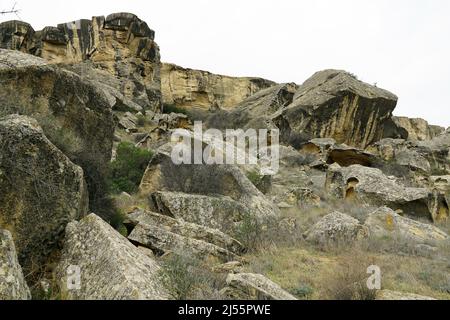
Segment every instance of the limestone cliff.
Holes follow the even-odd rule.
[[[445,128],[438,126],[430,125],[426,120],[418,118],[398,117],[393,117],[394,122],[400,127],[408,132],[408,140],[417,141],[421,141],[430,140],[434,138],[445,131]]]
[[[92,65],[93,69],[85,75],[101,83],[105,83],[118,91],[114,96],[122,100],[129,99],[144,108],[155,110],[160,108],[161,101],[160,92],[160,59],[159,48],[154,39],[155,34],[146,23],[133,14],[127,13],[117,13],[106,16],[94,17],[90,20],[86,19],[60,24],[56,27],[46,27],[40,31],[35,31],[29,24],[18,21],[8,21],[0,24],[0,48],[18,50],[36,55],[52,63],[67,64],[72,65],[89,61]],[[105,73],[112,78],[105,81],[105,77],[92,75],[94,70]],[[81,69],[80,73],[83,77],[85,69]]]
[[[260,78],[244,77],[232,77],[214,74],[204,71],[187,69],[171,64],[163,63],[161,70],[161,85],[163,101],[166,104],[173,104],[178,107],[191,111],[205,111],[221,109],[228,110],[232,109],[245,99],[261,90],[269,87],[275,84],[274,82]]]

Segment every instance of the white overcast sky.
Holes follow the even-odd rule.
[[[400,100],[395,114],[413,117],[422,117],[434,124],[450,127],[450,1],[446,0],[88,0],[69,1],[65,0],[17,0],[21,19],[32,24],[35,29],[64,22],[122,11],[135,13],[156,31],[156,40],[160,46],[163,61],[216,73],[237,76],[259,76],[279,82],[295,82],[300,84],[316,71],[328,68],[344,69],[358,75],[360,79],[387,89],[398,95]],[[9,9],[16,0],[0,0],[0,9]],[[14,16],[0,16],[0,21],[11,20]]]

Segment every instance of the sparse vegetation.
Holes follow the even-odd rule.
[[[147,166],[153,154],[151,151],[146,150],[136,147],[132,144],[127,142],[121,142],[117,148],[117,155],[115,160],[111,162],[110,171],[110,189],[112,193],[118,193],[122,192],[133,193],[137,191],[139,184]]]
[[[173,113],[184,114],[188,115],[187,111],[186,110],[179,107],[174,104],[170,104],[167,103],[163,104],[163,113],[168,114]]]

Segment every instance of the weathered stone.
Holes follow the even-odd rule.
[[[219,273],[223,273],[227,274],[232,273],[238,273],[239,271],[243,266],[242,262],[238,261],[231,261],[226,263],[214,266],[212,269],[213,272]]]
[[[407,300],[437,300],[437,299],[425,296],[409,293],[400,292],[388,290],[381,290],[377,292],[377,294],[375,300],[390,300],[394,301]]]
[[[241,243],[224,233],[216,229],[210,228],[203,225],[187,222],[187,219],[183,219],[181,218],[175,219],[171,217],[153,212],[136,209],[133,212],[129,213],[127,217],[131,222],[131,224],[135,226],[140,223],[164,227],[164,229],[180,235],[184,237],[200,240],[222,247],[236,254],[240,254],[245,250]]]
[[[128,238],[132,242],[148,248],[159,255],[170,253],[174,253],[180,255],[186,255],[200,259],[210,259],[215,258],[222,262],[226,262],[232,260],[236,260],[239,256],[224,248],[209,242],[197,238],[190,237],[192,231],[196,228],[200,231],[205,231],[205,228],[191,224],[185,230],[185,224],[177,221],[175,226],[167,225],[161,225],[155,224],[147,219],[143,222],[139,222],[130,234]],[[209,236],[215,233],[213,241],[223,236],[219,231],[208,230]]]
[[[321,198],[314,193],[312,189],[304,187],[294,187],[286,192],[283,198],[285,199],[286,203],[292,206],[296,206],[300,208],[319,207],[321,202]]]
[[[5,300],[28,300],[31,298],[30,291],[25,281],[21,266],[19,264],[14,243],[10,232],[5,230],[0,230],[0,301]]]
[[[159,47],[154,41],[154,31],[150,29],[146,23],[133,14],[127,13],[118,13],[103,17],[94,17],[90,20],[84,19],[60,24],[56,27],[47,27],[40,31],[36,32],[27,24],[15,21],[7,22],[0,24],[0,48],[19,50],[36,55],[45,59],[51,63],[69,64],[74,72],[86,77],[98,87],[108,93],[116,108],[125,107],[129,109],[137,109],[141,107],[153,110],[160,110],[161,106],[160,60]],[[87,69],[84,62],[88,64]]]
[[[435,245],[449,239],[448,235],[437,227],[400,216],[391,209],[386,207],[383,207],[370,214],[364,225],[369,229],[371,238],[372,237],[382,238],[387,237],[406,240],[409,243],[413,243],[429,245]]]
[[[408,140],[417,141],[423,141],[430,140],[437,136],[445,131],[445,128],[437,126],[433,126],[429,125],[427,121],[419,118],[395,117],[393,117],[394,122],[400,127],[404,129],[408,132]]]
[[[358,202],[361,201],[374,206],[387,206],[395,210],[399,210],[409,216],[426,218],[433,221],[438,221],[447,219],[449,215],[449,207],[444,195],[436,190],[432,190],[425,188],[417,188],[405,187],[393,178],[386,177],[379,169],[373,168],[369,168],[358,165],[353,165],[345,168],[333,168],[329,170],[327,174],[326,189],[337,197]]]
[[[307,241],[317,244],[325,248],[329,246],[340,245],[351,245],[358,241],[367,237],[368,233],[367,228],[361,225],[359,221],[345,214],[338,212],[334,212],[322,218],[322,219],[310,229],[306,232],[304,236]]]
[[[14,237],[21,264],[28,272],[33,265],[43,263],[56,248],[63,235],[66,224],[75,219],[79,219],[87,213],[88,197],[87,190],[82,169],[74,164],[48,140],[35,120],[25,116],[11,115],[0,119],[0,143],[1,147],[0,158],[0,227],[9,230]]]
[[[114,134],[115,123],[111,107],[102,92],[74,73],[62,69],[57,66],[45,64],[44,60],[19,52],[0,49],[0,80],[2,84],[0,88],[0,115],[12,114],[16,113],[32,116],[39,122],[47,137],[75,163],[83,167],[88,178],[98,177],[98,173],[103,171],[110,160]]]
[[[232,109],[246,98],[254,94],[260,90],[274,85],[274,82],[258,78],[238,78],[212,74],[208,72],[197,70],[187,69],[171,64],[163,63],[161,71],[161,85],[163,100],[164,104],[173,104],[178,107],[191,112],[199,112],[204,113],[213,110],[221,109],[228,110]]]
[[[70,300],[164,300],[169,298],[161,281],[159,273],[160,268],[154,260],[144,254],[105,222],[94,214],[90,214],[79,222],[71,222],[66,229],[66,238],[61,259],[56,269],[56,274],[63,296]],[[80,288],[68,288],[69,273],[74,266],[80,271]]]
[[[210,196],[226,196],[246,207],[253,217],[261,221],[272,218],[278,215],[279,211],[252,183],[242,172],[237,166],[229,165],[210,165],[202,164],[196,165],[185,164],[177,165],[172,162],[171,155],[172,145],[168,144],[160,148],[150,162],[142,179],[139,191],[143,194],[150,195],[157,191],[168,191]]]
[[[242,273],[237,274],[229,274],[226,281],[228,286],[221,292],[233,299],[244,300],[297,300],[294,296],[284,290],[277,284],[260,274]]]
[[[237,228],[246,215],[250,215],[248,208],[244,205],[227,196],[210,196],[194,194],[189,194],[177,192],[154,192],[150,198],[150,203],[153,210],[178,219],[182,219],[186,221],[221,230],[225,232],[231,232]]]
[[[397,103],[397,97],[388,91],[363,83],[347,72],[336,70],[325,70],[315,74],[302,85],[298,89],[294,97],[293,103],[273,115],[273,120],[280,129],[282,141],[288,142],[292,134],[309,133],[314,137],[323,138],[333,138],[339,143],[343,143],[353,146],[363,148],[379,140],[385,136],[384,127],[391,121],[391,115]]]

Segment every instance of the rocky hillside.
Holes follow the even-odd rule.
[[[344,70],[319,70],[302,84],[288,83],[279,84],[264,79],[223,76],[162,62],[154,31],[134,14],[119,13],[64,23],[37,31],[24,21],[1,22],[0,28],[0,299],[248,299],[281,300],[312,299],[386,299],[450,299],[450,218],[450,130],[429,124],[424,120],[392,116],[398,100],[396,94],[358,80],[356,76]],[[210,164],[205,160],[195,164],[176,164],[171,156],[178,146],[171,133],[183,128],[184,140],[211,151],[209,156],[227,155],[213,135],[195,136],[193,122],[200,119],[217,134],[229,129],[279,129],[280,146],[272,135],[269,143],[254,156],[259,160],[279,146],[279,169],[268,173],[261,164]],[[377,266],[382,270],[381,288],[366,287],[369,266]]]

